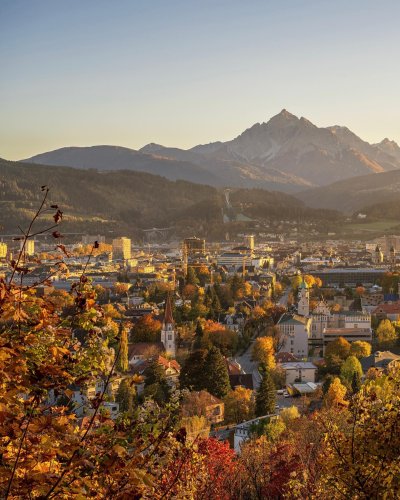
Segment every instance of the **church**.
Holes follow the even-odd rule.
[[[171,298],[169,292],[168,294],[165,303],[164,319],[163,320],[161,334],[161,341],[164,346],[165,351],[168,356],[172,357],[176,357],[176,335],[174,322],[172,312]]]

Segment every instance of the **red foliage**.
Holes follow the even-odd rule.
[[[205,457],[207,470],[207,480],[198,493],[198,498],[205,499],[229,500],[232,496],[230,493],[230,487],[234,481],[237,464],[235,452],[230,448],[228,443],[219,441],[213,438],[210,438],[199,441],[198,448],[199,453]]]

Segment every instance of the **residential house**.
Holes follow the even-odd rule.
[[[193,391],[188,394],[182,404],[182,416],[186,417],[199,416],[204,416],[210,424],[216,424],[222,422],[224,419],[224,403],[218,398],[210,394],[208,391],[203,390],[201,391]]]
[[[371,313],[379,320],[388,319],[391,321],[400,321],[400,300],[395,302],[387,303],[382,303],[377,306]]]
[[[310,382],[314,383],[316,377],[317,367],[311,362],[298,362],[286,362],[279,365],[285,372],[285,381],[286,385],[290,384],[299,383],[306,383]]]

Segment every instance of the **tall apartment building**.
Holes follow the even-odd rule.
[[[26,256],[33,256],[35,253],[35,241],[31,239],[28,239],[25,243],[24,251]],[[21,240],[20,247],[22,250],[23,242]]]
[[[191,237],[189,238],[185,238],[183,241],[183,245],[185,253],[186,251],[187,256],[204,255],[205,253],[205,239],[195,237]]]
[[[244,245],[248,247],[251,251],[253,251],[255,246],[255,239],[254,235],[246,235],[244,238]]]
[[[116,259],[122,259],[126,260],[131,258],[131,239],[126,237],[120,237],[122,238],[117,238],[112,240],[113,258]]]
[[[2,242],[0,242],[0,259],[5,259],[7,255],[7,244]]]

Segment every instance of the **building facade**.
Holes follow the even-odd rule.
[[[113,239],[112,243],[113,257],[115,259],[120,259],[127,260],[131,258],[131,239],[124,237],[119,238]]]

